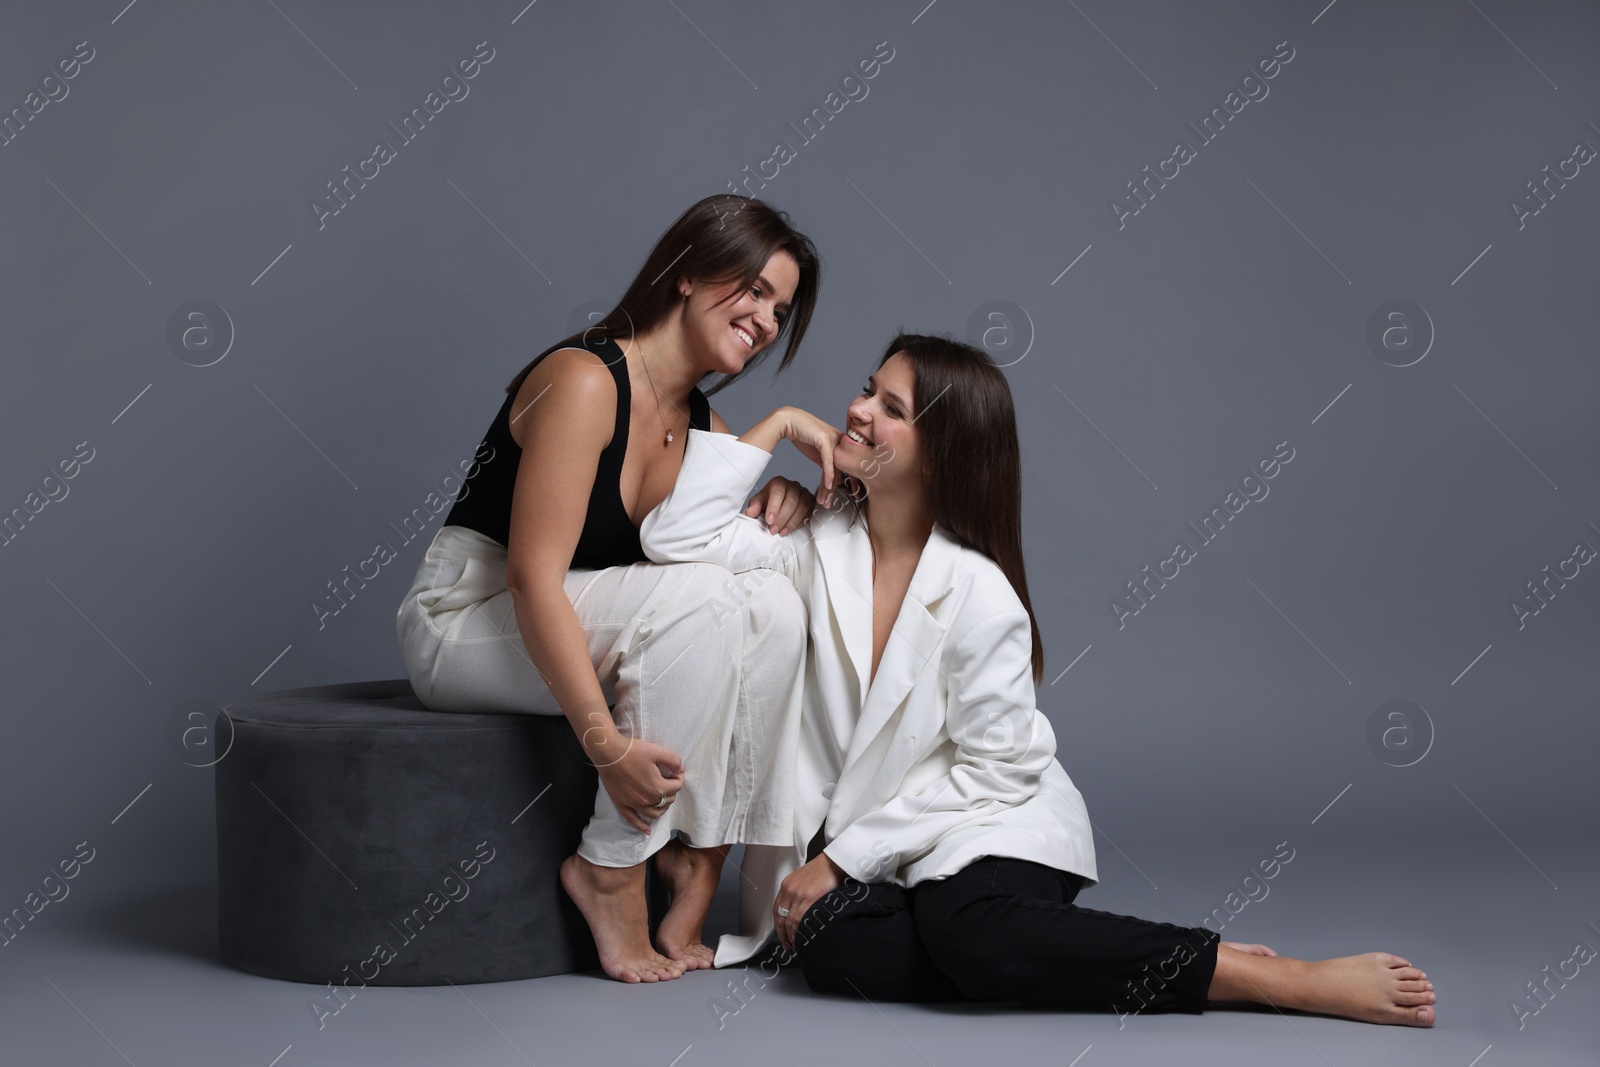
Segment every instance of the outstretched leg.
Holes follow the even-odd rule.
[[[580,909],[594,937],[603,969],[612,977],[629,983],[662,981],[679,977],[686,968],[683,962],[663,956],[650,944],[644,887],[645,871],[643,863],[627,867],[607,867],[598,865],[574,854],[561,863],[560,878],[563,887]]]
[[[1215,972],[1207,995],[1208,1001],[1247,1001],[1371,1022],[1432,1027],[1435,1017],[1436,994],[1425,973],[1397,955],[1381,951],[1317,961],[1278,956],[1265,957],[1231,949],[1225,945],[1219,946]]]
[[[666,884],[670,899],[669,908],[658,927],[655,942],[662,954],[683,964],[686,970],[713,967],[714,952],[702,942],[703,925],[714,899],[723,864],[731,846],[724,845],[707,848],[692,848],[675,838],[655,854],[656,870]]]
[[[1262,956],[1277,956],[1276,952],[1267,946],[1253,943],[1224,942],[1220,944],[1239,951]]]
[[[945,879],[920,883],[914,889],[913,909],[919,934],[933,962],[971,999],[1016,1002],[1046,1008],[1116,1012],[1121,1015],[1143,1012],[1202,1012],[1218,946],[1218,935],[1206,929],[1163,923],[1081,907],[1073,903],[1082,885],[1082,878],[1032,861],[985,856]]]
[[[1116,1011],[1119,1015],[1172,1011],[1197,1013],[1213,1002],[1245,1001],[1378,1023],[1432,1026],[1436,996],[1425,974],[1400,957],[1383,951],[1314,962],[1278,956],[1264,946],[1220,943],[1216,934],[1202,927],[1184,927],[1083,908],[1073,903],[1079,885],[1076,876],[1026,861],[990,857],[978,860],[950,878],[916,886],[914,908],[919,932],[933,961],[972,999],[1019,1001],[1041,1006]]]

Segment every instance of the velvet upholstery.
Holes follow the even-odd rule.
[[[438,713],[423,708],[405,679],[320,686],[261,694],[230,704],[216,722],[218,747],[232,743],[215,767],[221,953],[232,967],[275,978],[322,984],[424,985],[520,979],[598,967],[593,941],[579,912],[558,884],[558,864],[574,850],[595,803],[598,773],[584,758],[567,720],[556,716]],[[659,889],[652,878],[652,914],[660,914]]]

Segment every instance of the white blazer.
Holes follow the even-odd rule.
[[[1098,882],[1091,827],[1083,798],[1055,757],[1056,743],[1050,722],[1035,706],[1030,617],[997,563],[957,542],[936,523],[924,548],[879,663],[872,676],[872,553],[864,518],[818,508],[807,524],[782,537],[771,534],[763,521],[741,513],[772,455],[731,435],[691,429],[681,470],[670,493],[640,524],[642,548],[655,562],[712,561],[736,572],[764,568],[780,571],[794,583],[808,607],[810,644],[798,759],[795,839],[793,848],[747,847],[741,898],[742,935],[724,935],[717,948],[718,967],[751,958],[772,933],[771,908],[781,879],[805,861],[807,845],[822,827],[827,855],[852,878],[905,885],[950,876],[984,855],[1032,860]]]

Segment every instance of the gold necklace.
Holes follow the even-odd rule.
[[[654,384],[642,347],[638,344],[637,337],[633,338],[635,346],[639,348],[640,354],[640,363],[644,368],[649,382],[657,398],[657,406],[658,418],[662,423],[665,433],[664,447],[670,445],[675,439],[671,428],[666,422],[661,412],[661,392]]]

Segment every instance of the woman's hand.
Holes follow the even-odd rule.
[[[782,536],[806,522],[817,504],[816,497],[798,483],[781,477],[773,477],[754,497],[743,513],[749,517],[763,518],[770,531]]]
[[[651,833],[650,821],[663,816],[683,784],[684,765],[676,754],[664,746],[640,739],[627,737],[614,729],[606,739],[597,742],[585,737],[585,746],[596,764],[601,782],[625,822],[644,833]]]
[[[843,432],[825,421],[801,409],[788,407],[779,410],[783,413],[783,436],[792,442],[801,453],[822,468],[823,476],[817,496],[825,507],[831,507],[835,473],[833,463],[833,452]]]
[[[845,876],[843,870],[823,852],[783,879],[773,909],[775,929],[785,950],[793,952],[795,932],[806,913],[817,900],[841,885]]]
[[[833,452],[842,435],[841,431],[806,411],[791,407],[780,407],[767,416],[738,439],[771,453],[779,440],[788,439],[809,459],[821,466],[823,473],[817,496],[824,507],[831,507],[835,473],[833,463]]]

